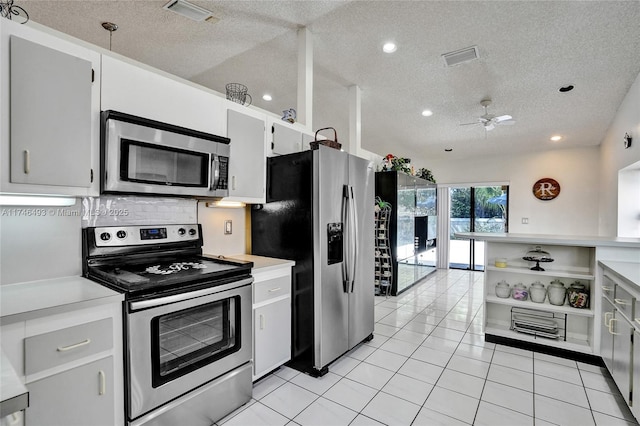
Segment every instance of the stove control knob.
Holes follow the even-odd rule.
[[[196,234],[197,233],[195,229],[191,228],[189,231],[189,235],[191,236],[195,236]]]
[[[122,230],[118,230],[116,234],[117,238],[122,239],[126,238],[127,234],[126,231]]]
[[[104,232],[100,234],[100,239],[105,242],[110,240],[111,238],[111,234],[107,232]]]
[[[184,228],[180,228],[178,229],[178,233],[180,236],[184,236],[186,232]]]

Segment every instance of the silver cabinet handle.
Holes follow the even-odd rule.
[[[622,299],[616,299],[618,298],[614,299],[614,302],[617,304],[622,305],[626,305],[629,303],[626,300]]]
[[[106,392],[106,376],[104,372],[105,371],[100,370],[98,373],[99,379],[99,395],[104,395]]]
[[[60,346],[57,347],[57,351],[62,352],[68,351],[71,350],[87,345],[91,342],[91,339],[87,339],[83,341],[78,343],[62,347]]]
[[[613,317],[613,312],[605,312],[604,317],[604,323],[606,327],[609,327],[610,322],[612,315]]]
[[[236,190],[236,176],[234,176],[236,175],[232,176],[232,190]]]
[[[29,174],[30,172],[30,151],[28,150],[24,150],[24,172],[25,174]]]
[[[281,287],[276,287],[278,288],[273,288],[268,290],[268,292],[275,292],[281,290]]]
[[[613,318],[611,318],[609,322],[608,329],[610,333],[610,334],[615,335],[620,335],[620,333],[617,333],[612,330],[613,326],[613,323],[618,321],[617,319]]]
[[[614,289],[611,287],[606,286],[602,286],[602,290],[605,291],[610,291]]]
[[[261,314],[260,317],[260,328],[262,331],[265,327],[265,320],[264,315]]]

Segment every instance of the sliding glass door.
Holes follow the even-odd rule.
[[[473,186],[469,187],[450,187],[450,233],[449,256],[449,267],[457,269],[476,270],[480,271],[484,270],[484,242],[466,239],[458,239],[453,235],[457,232],[480,232],[503,233],[508,231],[508,186]]]

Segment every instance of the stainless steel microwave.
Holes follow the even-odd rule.
[[[183,196],[212,197],[221,197],[228,196],[229,138],[222,137],[110,110],[102,112],[101,121],[101,193],[153,194]]]

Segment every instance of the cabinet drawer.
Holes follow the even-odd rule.
[[[107,318],[91,322],[26,338],[25,343],[25,373],[28,375],[110,349],[113,345],[113,327],[112,318]]]
[[[278,297],[290,294],[291,283],[291,279],[289,275],[287,275],[258,282],[254,282],[253,286],[254,296],[254,304],[266,301]]]
[[[628,320],[632,321],[634,317],[635,298],[625,289],[619,285],[616,285],[614,303],[616,307]]]

